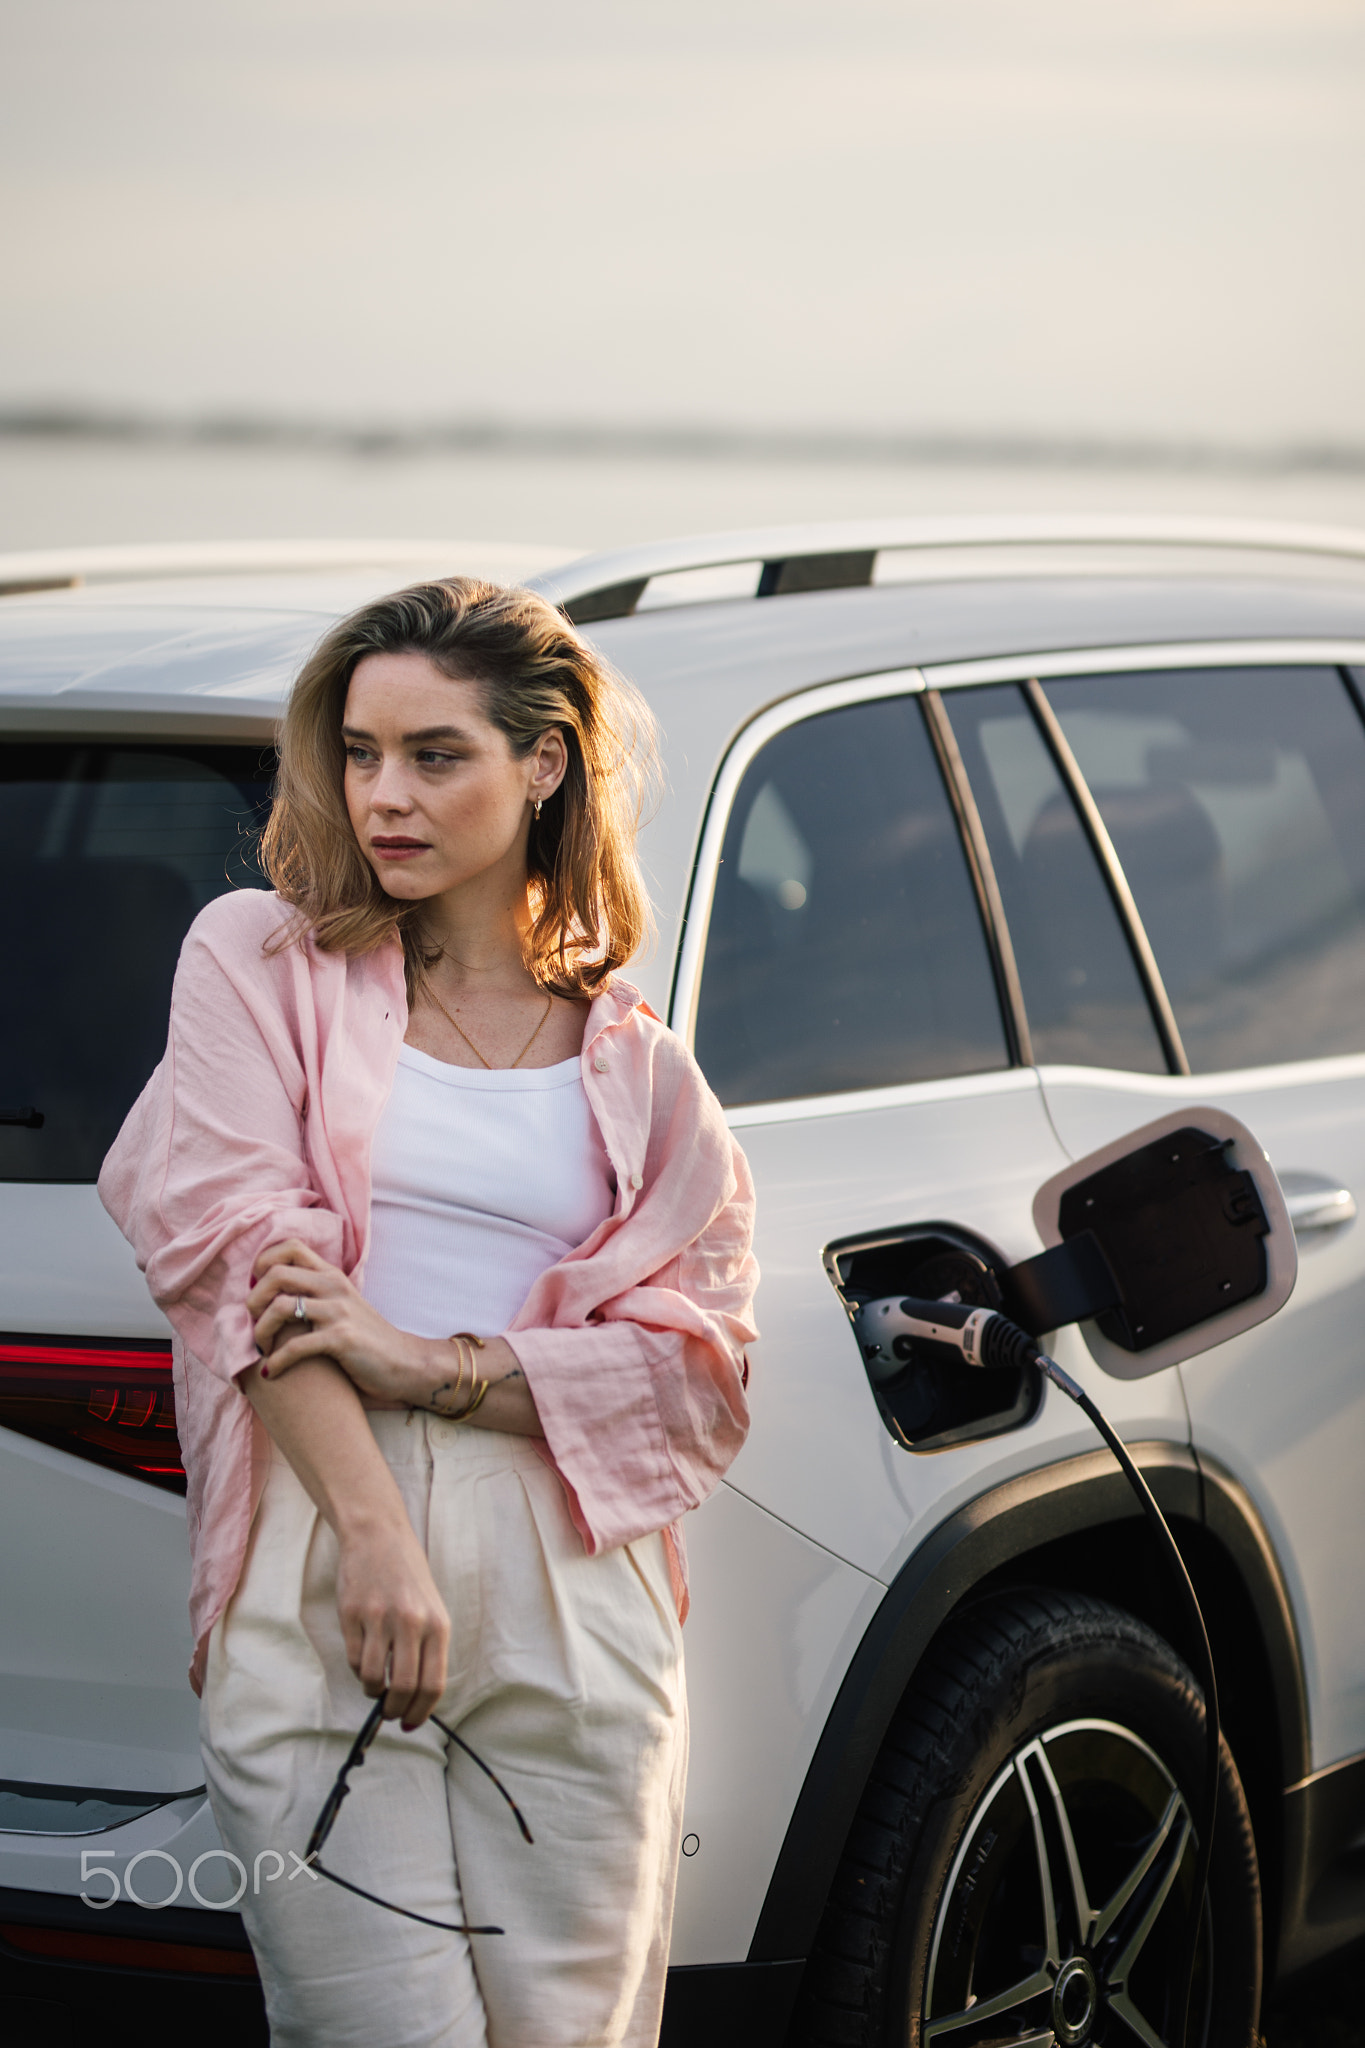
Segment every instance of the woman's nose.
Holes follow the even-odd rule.
[[[412,800],[401,765],[396,763],[382,763],[371,789],[371,801],[374,808],[388,812],[406,812],[412,808]]]

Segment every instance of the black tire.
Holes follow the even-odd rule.
[[[1189,1926],[1205,1737],[1202,1697],[1191,1674],[1169,1645],[1131,1614],[1083,1594],[1041,1588],[994,1596],[954,1618],[932,1646],[892,1724],[859,1807],[804,1980],[791,2039],[800,2048],[975,2048],[1018,2040],[1139,2048],[1174,2039],[1172,1984]],[[1257,2035],[1261,1978],[1260,1885],[1250,1815],[1232,1756],[1224,1744],[1212,1874],[1191,2004],[1189,2048],[1248,2048]],[[1081,1877],[1079,1897],[1071,1877],[1059,1805],[1071,1830]],[[1045,1889],[1051,1883],[1056,1936],[1047,1955]],[[1170,1885],[1134,1955],[1132,1945],[1164,1884]]]

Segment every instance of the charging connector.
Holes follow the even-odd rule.
[[[854,1313],[853,1323],[871,1381],[881,1387],[918,1362],[955,1363],[970,1368],[1033,1367],[1086,1414],[1117,1460],[1136,1497],[1175,1582],[1201,1662],[1207,1737],[1203,1816],[1195,1873],[1195,1901],[1182,1980],[1177,1989],[1178,2028],[1172,2048],[1185,2048],[1195,1960],[1207,1896],[1220,1774],[1220,1729],[1216,1680],[1206,1624],[1181,1551],[1148,1485],[1117,1433],[1084,1389],[1023,1329],[996,1311],[949,1300],[933,1301],[890,1295],[865,1304]]]
[[[998,1311],[948,1300],[931,1302],[893,1295],[864,1305],[854,1316],[854,1326],[871,1379],[878,1385],[898,1375],[910,1361],[962,1364],[976,1368],[1022,1367],[1037,1364],[1042,1354],[1034,1339]]]

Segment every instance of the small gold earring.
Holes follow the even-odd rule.
[[[537,799],[534,804],[534,815],[537,822],[540,820],[543,800]]]

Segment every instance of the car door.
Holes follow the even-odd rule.
[[[992,951],[980,863],[974,864],[951,734],[915,674],[835,684],[775,707],[740,735],[717,782],[700,858],[672,1021],[692,1031],[697,1056],[747,1150],[757,1189],[760,1345],[754,1361],[754,1430],[730,1476],[734,1488],[875,1578],[890,1578],[937,1520],[998,1478],[1094,1446],[1087,1425],[1061,1402],[927,1431],[935,1455],[921,1457],[884,1427],[823,1257],[831,1245],[942,1226],[974,1236],[1014,1263],[1040,1248],[1031,1214],[1034,1190],[1066,1161],[1044,1104],[1006,961]],[[1173,1375],[1120,1388],[1104,1381],[1106,1402],[1129,1433],[1185,1440],[1187,1424]],[[1101,1379],[1072,1332],[1063,1345],[1080,1372]],[[1140,987],[1136,997],[1159,1062],[1160,1051]]]
[[[1034,1026],[1046,1106],[1064,1146],[1079,1156],[1170,1107],[1208,1102],[1244,1120],[1267,1148],[1295,1215],[1301,1265],[1295,1295],[1276,1319],[1183,1368],[1196,1446],[1231,1470],[1255,1500],[1286,1573],[1301,1633],[1316,1768],[1365,1748],[1365,1619],[1350,1566],[1365,1540],[1365,1397],[1360,1317],[1365,1301],[1365,1235],[1352,1219],[1365,1182],[1365,731],[1351,678],[1330,664],[1286,663],[1281,656],[1167,664],[1150,656],[948,696],[980,783],[983,814],[994,790],[1007,812],[992,849],[1012,921],[1021,898],[1059,934],[1074,909],[1055,862],[1063,820],[1081,818],[1111,871],[1111,894],[1132,916],[1128,961],[1110,960],[1107,988],[1084,987],[1082,966],[1067,967],[1095,1020],[1109,1010],[1110,1070],[1077,1064],[1064,1019]],[[1165,1048],[1136,1059],[1113,1024],[1118,990],[1148,983]]]

